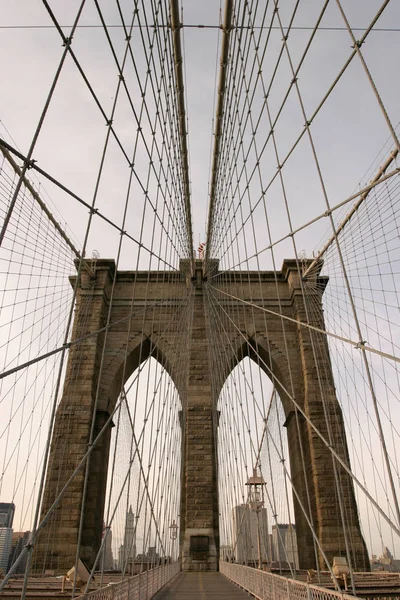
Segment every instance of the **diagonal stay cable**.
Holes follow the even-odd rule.
[[[109,218],[101,213],[101,211],[93,207],[49,174],[34,163],[31,167],[69,195],[89,210],[91,214],[98,216],[118,231],[120,234],[125,236],[136,244],[145,251],[159,260],[166,266],[176,271],[175,267],[156,254],[142,243],[119,226]],[[7,149],[7,150],[20,158],[25,163],[28,159],[4,140],[0,138],[0,145]]]
[[[0,232],[0,247],[2,244],[10,221],[26,172],[32,163],[32,156],[47,113],[55,90],[65,62],[75,30],[81,16],[86,0],[82,0],[80,5],[68,38],[63,36],[65,46],[48,94],[32,140],[17,183]],[[46,0],[42,1],[46,4]]]
[[[366,345],[366,342],[358,342],[328,331],[319,328],[310,324],[266,308],[245,300],[236,296],[232,295],[217,288],[215,286],[209,285],[209,287],[228,297],[267,313],[294,323],[301,326],[334,338],[347,343],[358,349],[363,348],[367,351],[380,356],[400,363],[400,357],[383,352],[375,348]]]
[[[283,390],[299,412],[330,451],[332,455],[340,464],[357,485],[364,493],[395,533],[400,537],[400,529],[395,525],[360,481],[352,472],[348,466],[329,443],[323,435],[297,402],[290,392],[272,371],[260,355],[258,353],[258,358],[260,362],[270,375],[273,381],[278,383],[279,387]],[[240,329],[232,320],[228,313],[224,309],[222,305],[214,295],[213,296],[214,300],[218,303],[228,319],[237,331],[240,336],[247,341],[246,337]],[[282,317],[282,315],[277,314],[277,316]],[[212,288],[212,286],[208,286],[207,287]]]
[[[308,119],[299,135],[283,160],[281,161],[277,171],[263,190],[261,195],[253,207],[253,212],[262,200],[266,193],[271,187],[281,171],[284,167],[310,126],[317,116],[350,64],[358,52],[355,48],[322,99],[311,115]],[[360,43],[364,43],[367,37],[373,30],[374,26],[384,11],[390,0],[385,0],[377,12],[363,35],[360,39]],[[281,110],[273,122],[272,128],[260,153],[260,157],[262,156],[266,147],[267,143],[279,117]],[[258,165],[255,165],[249,179],[250,182],[256,170]],[[291,86],[295,84],[296,78],[291,82]],[[248,218],[243,223],[241,229],[244,227]],[[232,197],[237,193],[235,188]],[[285,96],[284,103],[287,97]]]
[[[24,176],[22,176],[22,182],[29,191],[47,217],[78,259],[82,258],[81,257],[80,253],[60,224],[54,217],[43,200],[34,188],[29,180]],[[10,152],[5,147],[0,145],[0,150],[6,159],[10,164],[17,175],[21,178],[22,172],[20,168],[12,157]],[[87,265],[84,266],[88,269]]]
[[[137,127],[137,137],[141,139],[144,145],[147,154],[149,158],[149,167],[159,182],[159,177],[156,172],[152,155],[152,151],[144,134],[141,122],[141,115],[138,114],[133,102],[132,96],[125,79],[122,68],[118,60],[114,46],[112,41],[102,12],[99,3],[95,0],[95,4],[113,57],[117,67],[118,75],[127,96]],[[142,98],[143,98],[142,108],[145,112],[150,126],[152,130],[152,141],[151,146],[155,147],[157,156],[164,179],[166,178],[165,170],[160,152],[159,145],[156,140],[155,135],[155,125],[153,130],[151,122],[150,113],[147,105],[146,96],[146,91],[142,86],[139,74],[137,71],[133,52],[131,46],[131,32],[132,26],[126,34],[127,51],[132,59]],[[145,88],[148,77],[152,84],[152,71],[150,62],[155,62],[152,51],[148,57],[146,52],[146,60],[148,68],[146,77]],[[130,163],[132,166],[132,171],[141,186],[141,183],[133,166],[136,160],[132,159]],[[157,105],[156,115],[156,119],[161,125],[161,117],[160,112]],[[168,236],[168,232],[164,228],[162,221],[156,213],[156,217]],[[161,191],[168,210],[170,210],[166,200],[165,193]],[[153,48],[154,40],[149,38],[150,48]],[[142,186],[143,191],[147,194],[147,186]],[[149,198],[147,198],[154,211],[155,209]],[[153,92],[154,100],[156,100],[154,85]],[[153,37],[156,35],[157,28],[154,29]],[[139,15],[138,8],[134,14]],[[172,245],[173,245],[173,239],[169,238]],[[161,87],[156,91],[160,93]],[[180,245],[184,248],[182,241]],[[125,29],[126,33],[126,27],[124,23]],[[165,141],[165,134],[163,140]],[[148,27],[146,29],[148,33]]]
[[[135,178],[145,196],[146,200],[152,203],[147,190],[128,155],[113,125],[113,120],[108,117],[105,110],[102,105],[85,72],[73,50],[68,40],[63,33],[58,23],[57,19],[45,0],[41,0],[45,3],[51,18],[56,25],[64,44],[67,44],[67,50],[76,66],[90,93],[101,113],[110,132],[114,138]],[[139,128],[140,134],[149,159],[149,164],[156,175],[155,168],[151,155],[148,149],[148,145],[139,122],[137,120],[135,110],[134,116]],[[126,83],[123,75],[120,71],[118,61],[117,64],[120,80],[126,90]],[[160,224],[173,246],[173,242],[165,228],[164,225],[160,220]],[[159,218],[157,213],[155,217]]]
[[[62,488],[57,497],[33,532],[31,533],[31,537],[5,577],[0,584],[0,593],[18,566],[27,554],[31,555],[39,532],[47,523],[56,507],[59,505],[66,491],[79,472],[84,466],[86,461],[102,438],[102,437],[109,427],[116,412],[121,405],[123,396],[121,395],[110,415],[93,441]],[[139,368],[134,380],[137,380],[146,363],[156,351],[157,347],[155,343],[151,349],[147,358]],[[175,314],[161,333],[157,341],[159,342],[164,336],[170,327],[174,320]],[[180,316],[180,320],[182,320],[186,311],[183,311]]]
[[[119,324],[123,323],[144,312],[150,308],[162,306],[166,302],[171,302],[167,299],[162,300],[162,301],[151,304],[139,311],[132,312],[128,315],[109,324],[104,327],[97,330],[70,342],[68,342],[59,347],[40,356],[26,362],[0,374],[0,380],[20,370],[30,366],[64,350],[80,344],[89,339],[95,337],[104,332],[105,332]],[[181,304],[185,299],[185,297],[179,300]]]

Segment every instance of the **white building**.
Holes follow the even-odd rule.
[[[250,504],[242,504],[233,508],[233,536],[232,553],[237,563],[252,563],[257,562],[259,558],[258,547],[258,534],[260,539],[261,559],[268,562],[268,526],[267,511],[264,507],[257,513],[251,509]]]
[[[296,529],[295,525],[289,524],[281,524],[272,525],[272,561],[278,563],[282,566],[288,566],[289,563],[298,570],[299,567],[298,551],[297,542]]]

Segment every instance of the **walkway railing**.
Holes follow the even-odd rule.
[[[253,595],[260,600],[351,600],[355,600],[356,596],[351,596],[341,592],[333,591],[314,585],[309,584],[266,572],[253,568],[221,561],[220,564],[220,572],[232,581]]]
[[[79,596],[79,600],[149,600],[167,583],[181,570],[180,561],[170,564],[154,568],[137,575],[129,577],[121,582],[116,583],[112,583],[100,589]]]

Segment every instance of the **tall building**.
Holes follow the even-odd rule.
[[[272,561],[278,563],[283,567],[288,566],[290,564],[297,569],[299,568],[298,550],[297,543],[296,529],[295,525],[289,524],[281,524],[272,525]]]
[[[233,550],[231,545],[229,544],[225,544],[227,545],[220,545],[220,559],[225,561],[232,562],[233,558]]]
[[[13,532],[11,527],[0,527],[0,574],[4,575],[7,573],[10,553],[12,542],[12,534]]]
[[[12,542],[12,535],[13,531],[12,528],[15,509],[14,503],[2,503],[0,505],[0,570],[3,574],[7,573]]]
[[[118,569],[122,571],[125,569],[124,554],[124,546],[122,543],[119,547],[118,552],[118,559],[117,563],[118,565]]]
[[[124,539],[124,543],[120,546],[119,551],[119,569],[124,570],[129,562],[135,558],[136,554],[135,533],[135,529],[134,516],[131,505],[126,515],[125,526]]]
[[[102,539],[107,534],[103,549],[102,568],[105,570],[114,570],[114,560],[112,550],[112,533],[111,528],[106,528],[104,525],[103,528]]]
[[[264,562],[268,560],[268,527],[267,510],[263,507],[258,513],[252,510],[249,504],[244,504],[233,507],[233,544],[232,553],[237,563],[246,563],[257,562],[259,558],[258,545],[258,534],[260,540],[261,558]]]
[[[15,511],[15,507],[14,503],[6,503],[0,502],[0,528],[12,528],[13,524],[13,520]]]
[[[148,548],[147,556],[150,562],[154,563],[152,564],[157,564],[160,558],[159,554],[157,553],[155,545],[154,547],[149,546],[151,547]]]
[[[9,556],[8,569],[9,570],[18,558],[29,539],[30,531],[24,532],[12,532],[12,540],[10,552]],[[14,572],[16,574],[21,574],[25,572],[27,558],[26,554],[25,557],[21,559]]]
[[[379,558],[374,554],[372,555],[370,563],[371,565],[371,571],[380,571],[393,572],[400,573],[400,560],[395,559],[393,555],[387,547],[385,547],[382,554]]]

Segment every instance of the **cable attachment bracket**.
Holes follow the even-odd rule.
[[[362,349],[366,347],[364,346],[366,346],[368,342],[365,340],[363,340],[359,342],[355,345],[356,350],[357,349]]]
[[[23,164],[28,170],[32,169],[37,161],[33,159],[26,159]]]

